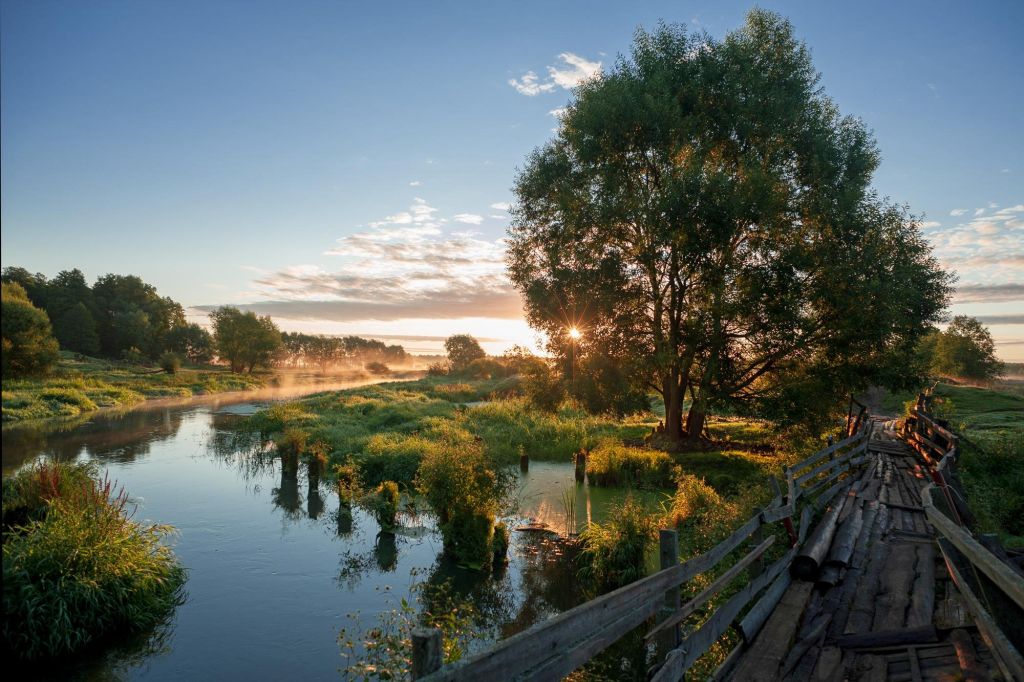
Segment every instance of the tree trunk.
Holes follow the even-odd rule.
[[[668,439],[675,442],[681,441],[685,437],[682,425],[683,407],[683,387],[673,377],[667,377],[664,382],[665,410],[665,434]]]
[[[701,439],[706,419],[706,411],[703,405],[703,400],[692,405],[687,415],[686,432],[688,439],[692,441],[697,441]]]

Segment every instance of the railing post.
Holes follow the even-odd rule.
[[[659,534],[659,560],[660,570],[664,570],[678,564],[678,532],[673,529],[660,529]],[[670,651],[676,648],[681,642],[679,624],[656,634],[656,656],[659,664],[663,661]],[[678,611],[681,605],[681,598],[679,586],[675,586],[664,592],[664,604],[656,617],[659,622],[664,620]]]
[[[412,679],[419,679],[439,670],[442,666],[443,656],[442,634],[439,629],[433,628],[418,627],[413,629],[411,633],[412,641]]]

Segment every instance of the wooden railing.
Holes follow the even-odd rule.
[[[964,525],[963,518],[969,515],[965,501],[951,482],[956,480],[955,470],[958,462],[958,438],[928,413],[928,397],[923,393],[905,424],[902,436],[931,466],[933,482],[922,490],[922,501],[926,518],[939,534],[938,543],[950,575],[987,644],[994,654],[1006,679],[1024,680],[1024,661],[1020,652],[1003,630],[985,603],[994,603],[983,593],[993,588],[998,591],[996,604],[1003,613],[1015,610],[1012,605],[998,603],[1008,598],[1017,609],[1010,617],[1019,618],[1024,611],[1024,576],[979,542]],[[936,492],[940,492],[943,505],[937,505],[934,498]]]
[[[578,606],[495,644],[488,650],[449,665],[441,665],[441,632],[429,628],[413,631],[413,678],[438,681],[522,680],[559,680],[646,622],[655,623],[645,636],[656,652],[653,680],[679,680],[730,627],[738,631],[743,640],[727,661],[727,666],[760,630],[790,583],[789,569],[814,514],[849,483],[841,477],[866,460],[867,428],[861,428],[854,434],[783,470],[787,490],[779,490],[771,503],[708,552],[679,564],[677,531],[661,530],[659,572]],[[749,580],[697,627],[684,630],[683,626],[746,569]],[[693,579],[726,564],[726,558],[747,542],[747,551],[686,603],[681,603],[680,588]],[[765,554],[776,541],[775,533],[766,533],[766,526],[780,521],[785,527],[790,548],[766,567]],[[791,519],[798,508],[803,508],[798,530]],[[746,607],[763,592],[750,609]]]

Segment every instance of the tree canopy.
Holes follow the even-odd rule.
[[[945,331],[936,331],[924,339],[922,343],[929,368],[936,375],[982,382],[989,382],[999,377],[1003,371],[1003,365],[995,355],[995,343],[988,329],[975,318],[961,315],[953,318]]]
[[[252,371],[257,367],[266,367],[271,366],[283,345],[281,333],[269,316],[257,316],[253,311],[243,312],[237,308],[225,306],[214,310],[210,315],[214,331],[213,335],[215,348],[221,359],[228,361],[233,372]]]
[[[486,354],[478,342],[473,336],[466,334],[458,334],[447,338],[444,345],[453,372],[459,372],[465,369],[475,360],[486,358]]]
[[[0,325],[2,329],[2,373],[4,377],[15,377],[45,373],[57,362],[59,348],[52,334],[51,325],[46,313],[33,305],[23,287],[16,283],[3,282],[0,286]]]
[[[843,115],[822,92],[807,47],[794,37],[792,26],[776,14],[753,9],[743,27],[719,41],[669,25],[636,33],[631,56],[577,89],[554,139],[531,155],[517,178],[507,264],[512,281],[524,296],[528,322],[547,333],[551,351],[563,358],[574,347],[583,366],[589,356],[602,355],[627,368],[632,379],[661,393],[666,405],[666,434],[673,439],[700,437],[707,411],[715,405],[754,411],[789,422],[807,420],[832,407],[841,393],[875,382],[891,385],[912,381],[908,361],[928,323],[940,319],[949,295],[950,279],[939,267],[908,209],[878,198],[869,185],[880,155],[863,122]],[[570,337],[570,328],[583,330],[578,340]],[[684,424],[684,400],[692,402]]]

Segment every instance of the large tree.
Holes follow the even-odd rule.
[[[670,25],[636,35],[631,58],[620,58],[612,70],[578,88],[553,140],[533,153],[517,178],[508,259],[510,278],[524,296],[529,323],[546,332],[555,354],[607,352],[665,397],[667,434],[671,439],[700,438],[707,410],[724,404],[797,421],[841,392],[874,381],[894,383],[907,379],[900,359],[910,355],[927,322],[940,318],[950,286],[907,210],[878,199],[869,187],[879,156],[872,137],[859,120],[843,116],[822,92],[807,48],[794,37],[791,24],[774,14],[754,9],[743,27],[719,42]],[[569,338],[575,328],[582,329],[581,339]],[[684,423],[685,399],[693,401]]]
[[[930,362],[930,369],[937,375],[983,382],[988,382],[997,378],[1003,371],[1003,366],[995,354],[995,343],[988,329],[975,318],[963,315],[954,317],[945,331],[934,333],[924,340],[924,346]]]
[[[237,372],[247,371],[251,372],[258,366],[270,366],[283,346],[281,332],[269,316],[257,316],[253,311],[243,312],[234,307],[224,306],[212,312],[210,316],[214,331],[213,335],[215,348],[220,358],[229,362],[232,371]]]

